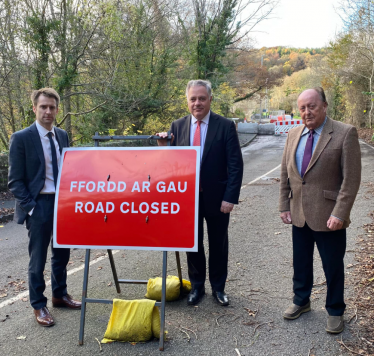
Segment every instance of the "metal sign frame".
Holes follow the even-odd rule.
[[[82,301],[79,336],[79,345],[83,345],[84,339],[85,318],[86,312],[86,303],[94,303],[113,304],[113,301],[109,299],[96,299],[87,297],[89,272],[90,256],[91,249],[86,249],[84,275],[83,284]],[[162,293],[161,302],[156,302],[155,306],[161,307],[161,322],[160,329],[159,350],[164,351],[165,321],[166,287],[167,267],[167,251],[163,251],[162,280]],[[138,136],[100,136],[97,131],[93,137],[92,137],[95,143],[95,147],[99,147],[100,141],[117,140],[155,140],[162,139],[158,136],[153,135],[149,136],[144,135]],[[148,280],[137,280],[119,279],[117,273],[112,251],[111,248],[107,250],[112,271],[117,293],[121,293],[120,283],[127,284],[147,284]],[[178,275],[180,282],[181,294],[182,296],[182,277],[179,251],[175,251],[176,257]],[[168,131],[167,145],[170,146],[172,138],[171,134]]]
[[[69,154],[75,154],[86,153],[90,151],[97,155],[98,151],[98,147],[79,148],[64,148],[62,154],[63,159],[61,160],[58,178],[58,189],[56,193],[55,204],[55,209],[53,229],[53,241],[54,247],[61,248],[98,249],[121,249],[132,250],[177,251],[196,252],[198,244],[198,224],[195,223],[192,231],[188,234],[191,246],[184,245],[179,243],[179,246],[175,245],[167,245],[161,244],[157,246],[152,244],[146,245],[142,243],[138,244],[116,244],[111,239],[105,240],[105,244],[95,244],[91,243],[91,239],[79,243],[71,237],[70,242],[59,242],[59,236],[63,235],[66,237],[66,231],[61,231],[65,229],[64,222],[61,222],[59,204],[60,200],[61,184],[66,183],[66,179],[62,179],[62,174],[67,173],[64,169],[64,165],[69,165]],[[194,192],[190,193],[190,197],[194,196],[195,201],[194,208],[194,214],[188,218],[198,222],[199,181],[200,157],[200,146],[185,146],[183,147],[172,147],[174,159],[180,151],[194,151],[196,158],[195,167],[190,169],[195,169],[196,173],[194,181]],[[160,153],[170,151],[170,147],[164,146],[162,147],[141,147],[137,148],[133,147],[128,148],[118,147],[102,147],[98,153],[108,153],[113,152],[117,154],[123,152],[125,155],[134,152],[138,154],[147,153]],[[93,172],[98,168],[98,160],[91,160]],[[69,225],[73,226],[76,220],[71,220],[69,215]],[[67,198],[66,194],[70,194],[65,190],[63,190],[64,194],[61,196],[65,199]],[[144,214],[146,217],[145,221],[148,222],[148,214]],[[106,213],[103,220],[107,221]],[[113,229],[109,232],[119,231]],[[151,176],[147,174],[149,181]],[[110,178],[110,175],[108,175],[107,182]],[[150,206],[152,204],[147,200]],[[177,198],[175,201],[180,202]],[[81,199],[76,196],[76,199]],[[191,238],[193,232],[193,239]],[[160,238],[159,242],[163,240]]]

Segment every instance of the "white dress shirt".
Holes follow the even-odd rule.
[[[53,174],[52,159],[52,155],[49,137],[46,135],[50,132],[36,121],[36,125],[38,130],[42,145],[44,154],[45,162],[45,174],[46,172],[45,180],[45,184],[43,188],[39,194],[55,194],[55,187]],[[57,160],[57,164],[59,168],[60,154],[59,145],[56,138],[54,127],[52,127],[52,139],[54,143],[56,151]]]
[[[200,130],[201,143],[200,158],[202,160],[207,131],[208,129],[210,114],[210,110],[209,112],[204,118],[201,123]],[[197,126],[197,119],[192,115],[191,114],[191,118],[190,139],[190,146],[193,146],[193,140],[194,136]]]

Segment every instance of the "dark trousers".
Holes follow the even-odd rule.
[[[315,242],[321,257],[323,267],[326,279],[327,287],[326,308],[329,315],[336,316],[342,316],[346,306],[344,302],[344,265],[343,261],[346,248],[346,229],[336,231],[318,232],[311,230],[307,224],[303,228],[293,227],[293,257],[294,275],[293,279],[294,299],[294,304],[302,306],[308,303],[313,285],[313,260],[314,244]]]
[[[29,245],[28,249],[30,258],[28,275],[29,281],[30,302],[33,308],[38,310],[46,306],[47,302],[47,298],[43,295],[45,288],[44,271],[48,249],[51,240],[53,228],[54,200],[55,194],[40,194],[37,199],[35,207],[32,216],[28,215],[26,221],[26,226],[28,230],[29,241]],[[51,245],[52,254],[51,263],[51,279],[53,296],[59,298],[64,297],[67,293],[67,287],[66,283],[67,275],[66,267],[70,256],[70,249],[55,248]]]
[[[202,193],[200,193],[199,206],[198,239],[198,252],[187,252],[187,258],[189,278],[194,289],[200,289],[204,287],[206,276],[206,260],[203,242],[204,238],[204,234],[203,221],[206,220],[208,232],[209,252],[209,279],[213,290],[218,291],[224,291],[226,279],[227,279],[228,249],[228,227],[230,214],[219,213],[219,215],[211,216],[206,216],[205,214]]]

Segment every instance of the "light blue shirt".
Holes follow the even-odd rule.
[[[301,171],[303,158],[306,144],[309,132],[309,130],[306,126],[303,131],[297,148],[296,155],[296,162],[298,171],[301,177]],[[316,146],[321,135],[324,126],[327,120],[327,116],[322,125],[315,129],[314,132],[315,132],[313,138],[312,154],[313,154]],[[343,220],[333,215],[330,215],[342,221],[344,221]]]
[[[303,131],[297,148],[296,155],[296,162],[298,171],[301,176],[301,171],[303,158],[306,144],[309,132],[309,130],[306,126]],[[314,131],[313,140],[312,153],[314,153],[315,148],[321,135],[324,126],[327,120],[327,116],[322,125],[315,129]]]

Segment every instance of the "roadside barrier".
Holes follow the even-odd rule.
[[[275,122],[275,135],[287,134],[289,131],[291,129],[298,126],[303,125],[302,120],[290,120],[286,121],[279,121]]]

